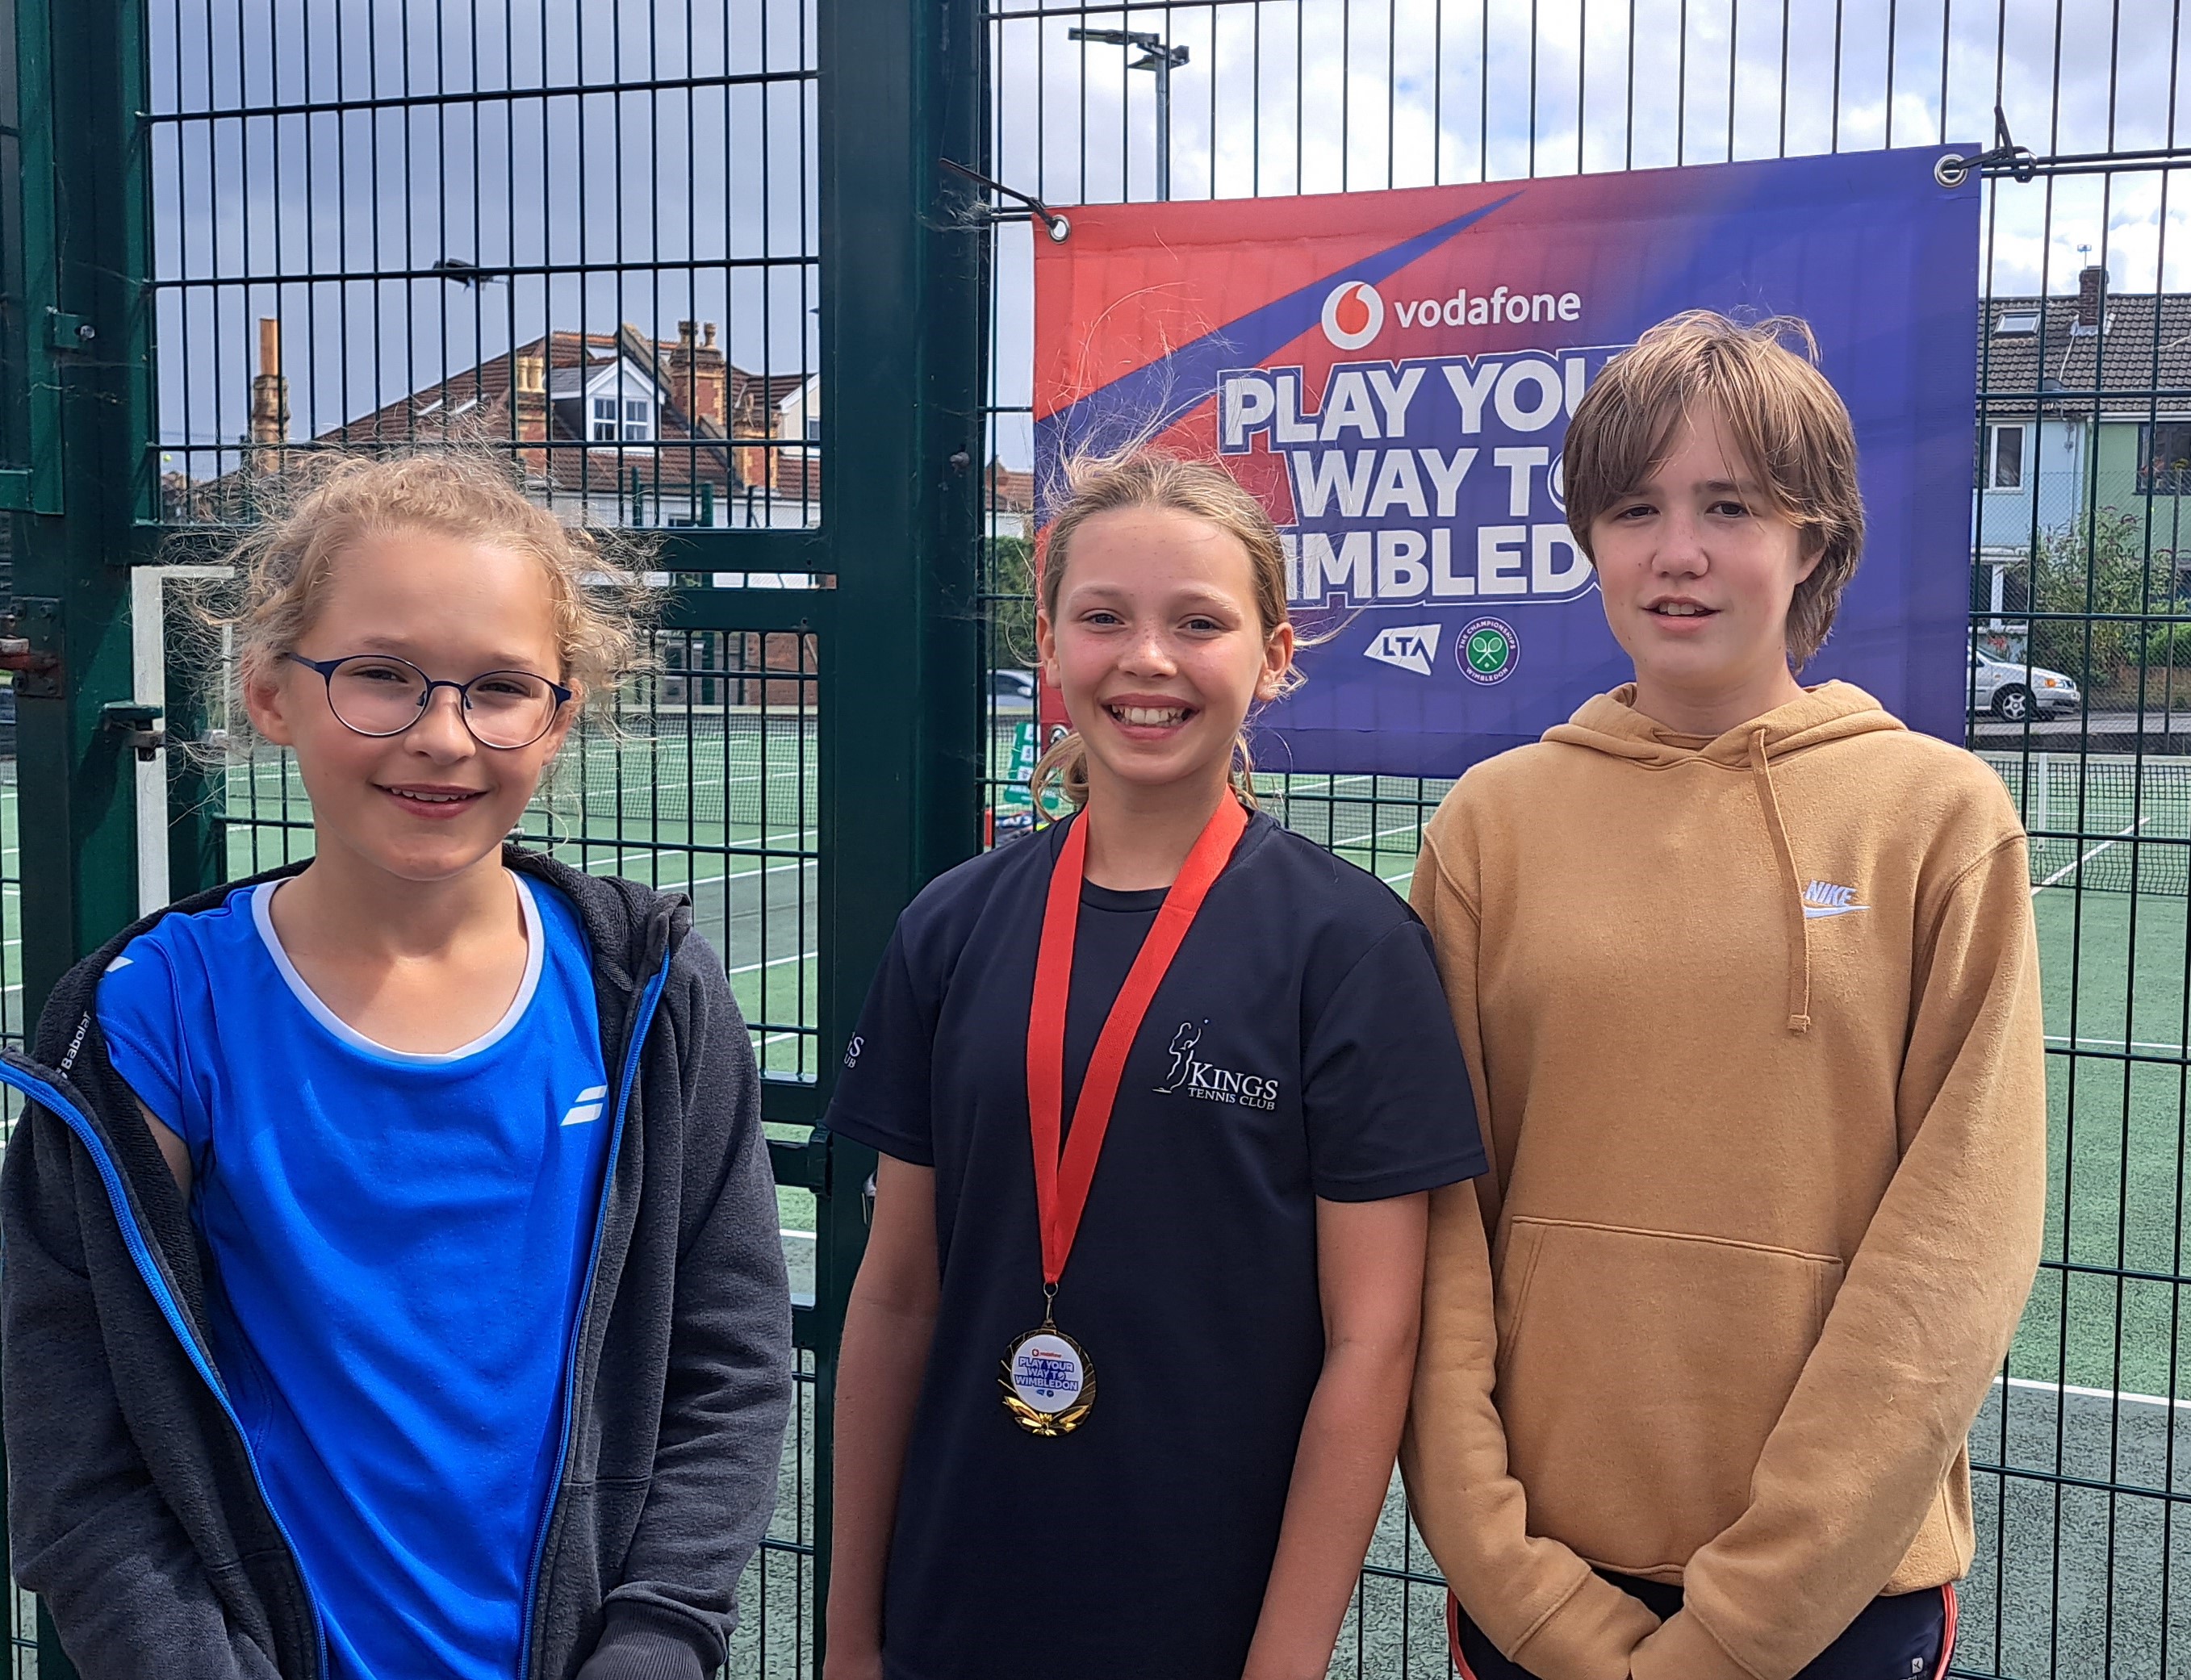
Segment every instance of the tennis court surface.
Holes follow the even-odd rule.
[[[1961,1666],[2012,1674],[2112,1673],[2128,1680],[2191,1674],[2191,1604],[2167,1592],[2165,1558],[2191,1568],[2191,1525],[2175,1519],[2191,1492],[2191,1341],[2183,1280],[2191,1199],[2191,760],[1990,755],[2029,828],[2049,1041],[2050,1194],[2046,1261],[2008,1365],[1973,1434],[1980,1550],[1965,1594]],[[817,765],[814,719],[720,709],[650,717],[644,728],[577,742],[521,832],[576,866],[689,891],[697,925],[722,953],[765,1068],[779,1077],[815,1075]],[[1421,821],[1450,784],[1384,777],[1261,777],[1266,808],[1292,828],[1406,891]],[[1334,1671],[1443,1676],[1442,1594],[1395,1490]],[[225,799],[231,868],[240,874],[310,853],[309,806],[285,757],[265,755],[230,772]],[[0,768],[0,919],[10,1024],[21,1008],[16,790],[11,764]],[[811,1198],[787,1188],[781,1212],[794,1275],[811,1280]]]

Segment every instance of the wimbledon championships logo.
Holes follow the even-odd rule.
[[[1502,618],[1487,617],[1475,619],[1465,626],[1457,645],[1458,660],[1465,675],[1472,681],[1486,685],[1501,682],[1511,675],[1518,661],[1518,640],[1512,626]]]
[[[1386,305],[1375,287],[1363,282],[1341,282],[1327,294],[1322,307],[1321,327],[1329,341],[1340,350],[1352,351],[1363,348],[1376,337],[1385,324]]]

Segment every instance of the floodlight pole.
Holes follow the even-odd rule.
[[[1129,64],[1129,70],[1151,70],[1155,77],[1157,198],[1161,202],[1170,198],[1170,75],[1173,69],[1189,62],[1189,48],[1169,45],[1154,32],[1075,28],[1068,30],[1068,39],[1122,46],[1140,50],[1145,56]]]

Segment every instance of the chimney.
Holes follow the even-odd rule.
[[[2086,330],[2097,331],[2102,327],[2104,313],[2108,273],[2103,265],[2087,265],[2080,271],[2076,324]]]
[[[551,464],[545,445],[549,436],[549,407],[546,391],[548,337],[513,352],[511,412],[515,436],[526,443],[544,446],[522,451],[525,473],[531,478],[540,481],[549,477]]]
[[[276,318],[259,319],[259,371],[250,383],[249,438],[253,446],[279,447],[288,441],[290,415],[287,383],[280,370],[280,328]],[[278,458],[270,467],[278,470]]]
[[[704,345],[697,341],[701,324],[690,321],[680,321],[678,343],[663,359],[674,401],[691,419],[696,429],[703,419],[727,436],[729,430],[725,358],[715,345],[716,329],[714,322],[706,322]]]

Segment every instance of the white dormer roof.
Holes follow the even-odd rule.
[[[548,390],[552,399],[558,401],[614,396],[621,399],[646,400],[658,406],[666,397],[656,380],[625,358],[618,356],[584,367],[558,368],[550,374]]]

